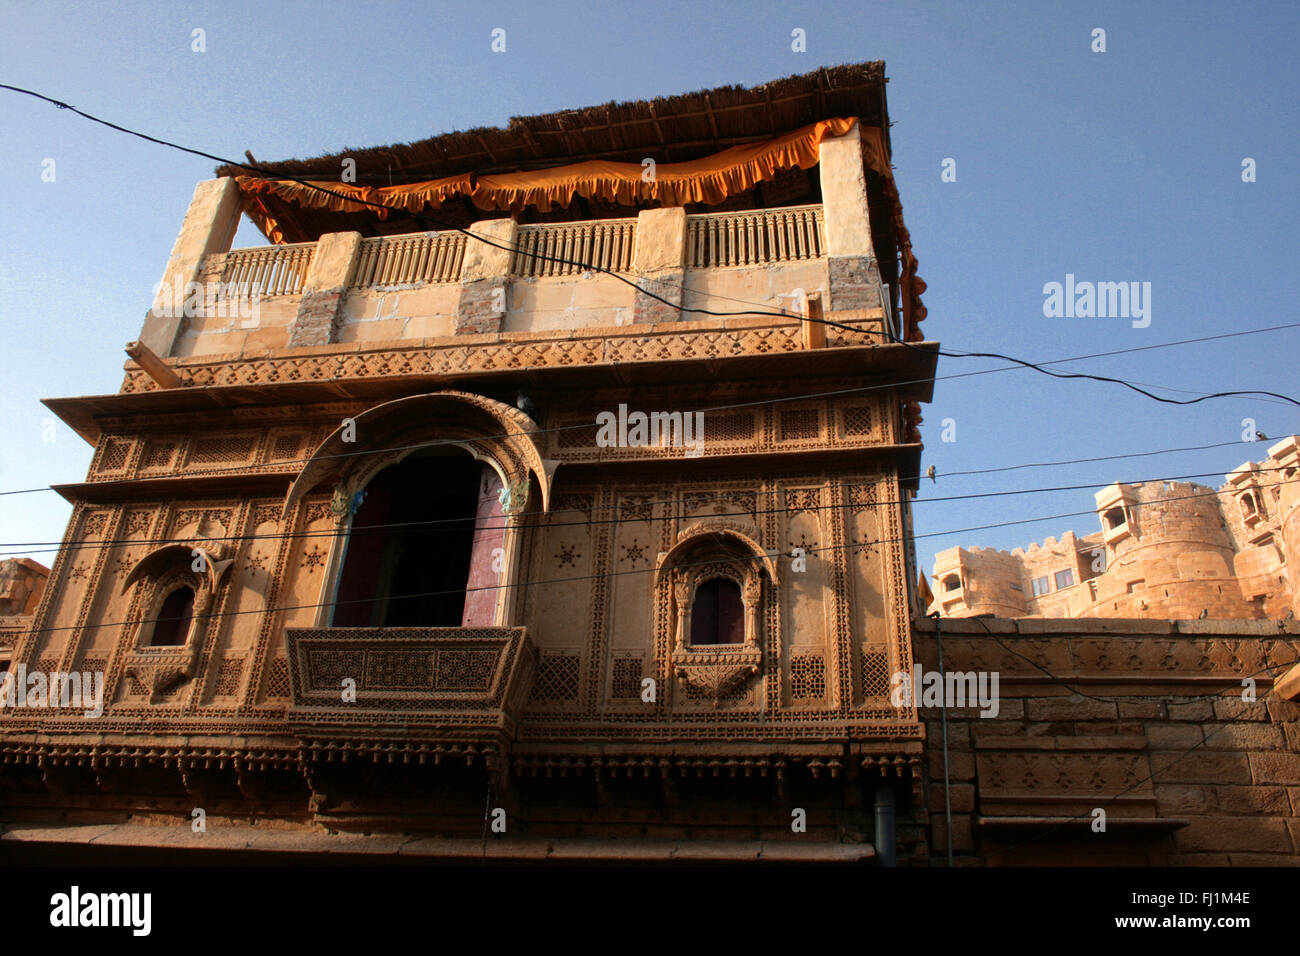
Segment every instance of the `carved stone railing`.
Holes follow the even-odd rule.
[[[743,266],[822,257],[825,253],[822,206],[818,204],[765,210],[687,216],[687,267],[692,268]]]
[[[512,731],[516,716],[530,689],[537,653],[522,627],[442,628],[403,627],[399,628],[291,628],[286,630],[292,702],[288,716],[292,725],[347,727],[428,733],[430,727],[463,731]]]
[[[528,225],[518,227],[512,274],[521,277],[541,277],[580,274],[592,266],[616,272],[632,272],[637,219],[631,218],[571,223]]]
[[[233,250],[224,254],[219,281],[223,289],[234,290],[234,294],[244,297],[254,296],[264,298],[275,296],[300,294],[316,247],[315,243],[296,244]]]
[[[460,280],[467,239],[463,233],[447,232],[395,237],[371,238],[362,240],[358,261],[349,288],[362,289],[380,286],[452,283]]]

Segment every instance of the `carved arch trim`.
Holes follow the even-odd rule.
[[[376,406],[353,418],[351,427],[342,423],[314,450],[287,493],[280,520],[287,520],[297,502],[316,487],[332,483],[336,488],[335,500],[346,502],[380,471],[425,446],[445,442],[460,447],[479,460],[490,463],[500,473],[511,504],[507,511],[521,511],[527,499],[530,478],[536,478],[542,501],[542,513],[549,512],[553,474],[559,462],[544,459],[536,439],[538,425],[522,411],[504,403],[472,393],[448,390],[396,399]],[[348,433],[354,433],[354,441],[343,440]]]
[[[690,554],[697,552],[711,544],[724,551],[729,551],[728,544],[738,547],[741,553],[732,553],[735,560],[752,564],[756,558],[759,566],[765,569],[772,584],[778,584],[777,570],[771,554],[762,548],[752,535],[752,528],[746,523],[721,517],[698,520],[691,523],[678,534],[676,541],[669,551],[659,555],[656,572],[657,582],[661,583],[675,571],[688,570],[682,566],[690,563],[688,559]]]

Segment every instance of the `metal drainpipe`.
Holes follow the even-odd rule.
[[[876,788],[874,798],[874,844],[879,860],[879,864],[884,867],[894,867],[896,863],[897,838],[894,791],[891,785],[886,782]]]

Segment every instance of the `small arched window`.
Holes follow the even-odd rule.
[[[176,588],[169,593],[160,606],[149,642],[149,646],[180,646],[185,644],[189,633],[193,615],[195,592],[189,585]]]
[[[1105,511],[1105,519],[1109,530],[1114,530],[1122,526],[1126,523],[1126,517],[1121,507],[1115,507]]]
[[[701,583],[696,590],[691,613],[691,646],[737,644],[744,644],[744,609],[740,587],[733,581],[720,577]]]
[[[954,591],[961,588],[961,582],[959,576],[954,574],[946,576],[943,580],[943,585],[946,592]]]

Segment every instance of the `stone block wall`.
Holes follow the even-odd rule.
[[[927,792],[930,821],[929,859],[936,866],[947,862],[946,798],[951,804],[953,857],[958,865],[1299,865],[1300,857],[1300,670],[1300,627],[1281,628],[1274,622],[1159,621],[945,620],[941,622],[945,673],[998,673],[997,716],[982,717],[979,707],[948,707],[948,794],[945,798],[941,707],[928,705],[920,711],[927,727]],[[933,619],[916,624],[913,645],[919,664],[937,672],[939,636]],[[1254,701],[1243,700],[1243,679],[1254,679]],[[1104,833],[1093,829],[1098,807],[1106,812]]]

